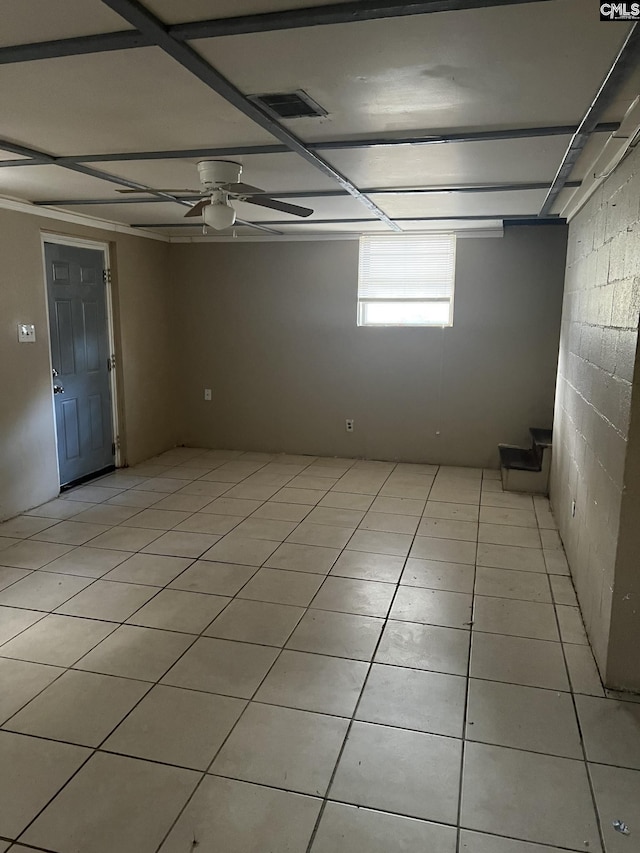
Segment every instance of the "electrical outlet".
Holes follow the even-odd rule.
[[[204,400],[207,401],[211,401],[212,399],[212,390],[209,388],[205,388],[204,391]]]
[[[346,419],[345,424],[347,433],[348,432],[353,432],[354,430],[354,420],[352,419]]]

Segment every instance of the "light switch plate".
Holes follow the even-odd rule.
[[[18,330],[18,342],[36,342],[36,337],[35,326],[32,324],[18,324],[17,328]]]

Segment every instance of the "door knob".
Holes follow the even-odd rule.
[[[53,368],[52,371],[53,378],[57,378],[59,374],[56,368]]]
[[[53,393],[56,394],[61,394],[65,393],[64,390],[63,386],[59,385],[60,384],[55,384],[53,387]]]

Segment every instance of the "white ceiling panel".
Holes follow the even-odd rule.
[[[169,202],[165,203],[145,204],[75,205],[68,208],[72,212],[126,224],[138,223],[165,224],[180,223],[188,209],[182,205]]]
[[[336,150],[324,152],[327,159],[361,188],[380,188],[427,187],[545,181],[553,178],[566,150],[570,136],[432,145],[383,146],[367,149]]]
[[[368,221],[364,220],[350,223],[317,223],[312,226],[297,224],[278,225],[277,228],[284,233],[289,234],[297,234],[311,236],[314,234],[326,234],[331,233],[335,234],[346,233],[358,234],[363,233],[373,233],[380,232],[389,234],[393,233],[389,227],[379,220],[372,220]]]
[[[304,89],[330,113],[326,118],[285,121],[299,137],[312,141],[429,135],[457,131],[579,123],[630,28],[627,24],[603,25],[585,10],[585,0],[552,1],[198,40],[192,45],[246,94]],[[153,47],[0,65],[0,135],[15,143],[57,155],[90,154],[269,145],[278,142],[158,48]],[[360,189],[391,189],[541,182],[551,184],[571,138],[567,135],[471,143],[381,146],[318,152]],[[118,199],[118,204],[69,206],[68,210],[127,224],[145,222],[159,226],[181,222],[186,207],[170,203],[123,202],[114,184],[53,165],[0,168],[0,195],[27,200]],[[129,29],[130,25],[98,0],[1,0],[0,46]],[[546,194],[544,190],[490,193],[373,195],[373,200],[392,217],[428,217],[536,215]],[[291,199],[315,211],[309,221],[239,202],[239,217],[259,221],[285,220],[287,233],[356,233],[389,229],[379,221],[319,224],[319,220],[371,219],[368,209],[348,195]],[[294,153],[232,156],[244,165],[243,180],[270,193],[335,191],[340,185]],[[141,0],[166,23],[275,12],[332,4],[334,0]],[[198,188],[197,158],[176,160],[106,161],[89,165],[104,172],[152,187]],[[603,120],[620,120],[640,88],[640,68],[613,98]],[[608,135],[591,139],[570,178],[586,176]],[[202,233],[198,220],[189,228],[171,228],[179,236]],[[561,210],[573,191],[565,189],[553,209]],[[403,222],[405,230],[425,230],[425,223]],[[0,161],[17,157],[1,146]],[[448,227],[451,218],[427,227]]]
[[[377,220],[371,220],[340,224],[335,223],[323,224],[317,224],[312,227],[296,225],[277,226],[280,231],[287,234],[306,235],[339,233],[360,234],[380,233],[389,234],[393,233],[384,223]],[[412,232],[455,231],[483,231],[489,229],[502,229],[502,221],[497,219],[484,221],[468,222],[457,220],[442,220],[435,222],[410,221],[401,223],[403,231]]]
[[[232,228],[219,232],[209,229],[204,234],[202,226],[191,228],[153,228],[149,229],[165,237],[176,238],[182,241],[186,238],[195,238],[198,242],[204,238],[211,238],[222,237],[226,238],[241,237],[264,237],[268,238],[269,234],[265,231],[248,226],[237,225]]]
[[[480,193],[444,193],[420,195],[395,194],[391,195],[371,194],[370,198],[391,218],[402,217],[419,217],[494,216],[498,218],[511,215],[537,216],[544,202],[547,190],[527,190],[523,191]],[[557,208],[563,207],[575,190],[567,189],[561,193]]]
[[[291,199],[283,199],[282,202],[296,204],[313,209],[314,213],[304,221],[309,222],[315,219],[367,217],[371,214],[363,205],[351,196],[342,197]],[[237,211],[240,218],[258,221],[276,220],[281,221],[299,221],[299,218],[292,215],[242,202],[237,202],[233,204]]]
[[[445,217],[484,215],[500,216],[505,215],[537,215],[543,203],[546,193],[543,189],[513,192],[449,193],[403,195],[399,194],[389,195],[373,194],[369,197],[386,213],[391,217],[432,216]]]
[[[187,206],[172,203],[141,203],[75,205],[69,206],[68,210],[128,224],[155,223],[181,223],[187,211]],[[313,216],[303,220],[307,222],[317,219],[336,218],[365,218],[369,213],[356,201],[350,197],[343,198],[290,200],[295,203],[315,209]],[[301,220],[293,215],[237,201],[234,205],[239,219],[258,222],[274,220],[289,222],[296,222]],[[202,220],[198,218],[191,221],[197,226],[202,225]]]
[[[305,139],[316,140],[360,134],[407,130],[564,124],[578,122],[595,94],[629,27],[601,25],[596,14],[585,14],[585,0],[555,0],[551,2],[460,11],[195,41],[194,47],[245,93],[292,91],[301,87],[329,113],[326,118],[292,120],[290,126]]]
[[[144,5],[166,23],[171,24],[175,23],[258,14],[315,6],[332,5],[351,1],[349,0],[191,0],[187,3],[178,3],[174,0],[147,0]]]
[[[6,65],[0,66],[0,114],[2,118],[2,135],[25,145],[59,155],[69,154],[166,149],[234,144],[256,144],[275,140],[156,47]]]
[[[243,164],[242,180],[271,192],[282,191],[335,189],[337,185],[334,180],[326,176],[296,154],[290,153],[277,154],[232,156],[228,158]],[[151,187],[186,188],[199,189],[199,182],[196,164],[199,158],[188,159],[104,162],[90,164],[103,171],[141,183]]]
[[[0,150],[0,160],[14,160],[29,159],[21,156],[22,155],[17,155],[12,152],[4,150]]]
[[[30,201],[71,198],[105,198],[116,197],[115,186],[111,183],[52,165],[38,165],[36,166],[19,166],[7,168],[0,168],[0,195],[9,196]]]
[[[13,45],[98,34],[97,33],[127,30],[133,27],[99,0],[2,0],[1,7],[0,46]]]
[[[432,222],[410,221],[403,221],[401,225],[404,232],[432,232],[453,231],[459,234],[463,232],[468,232],[499,231],[503,226],[502,219],[490,220],[465,221],[452,219],[454,220],[440,220]]]

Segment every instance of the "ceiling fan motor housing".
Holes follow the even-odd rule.
[[[230,184],[234,184],[239,182],[242,171],[242,165],[233,161],[221,160],[201,160],[197,164],[200,180],[203,185],[213,187],[217,185]]]

